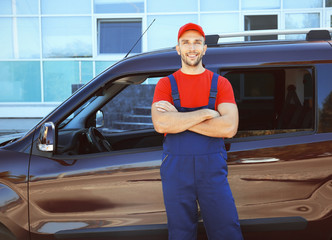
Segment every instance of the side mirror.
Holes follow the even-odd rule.
[[[99,128],[104,126],[104,114],[102,110],[98,110],[96,113],[96,127]]]
[[[51,122],[46,122],[48,123],[44,123],[41,128],[38,139],[38,150],[45,152],[52,152],[55,148],[54,149],[55,139],[55,127],[53,123]]]

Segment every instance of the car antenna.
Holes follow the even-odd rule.
[[[127,57],[131,52],[134,48],[144,35],[154,22],[156,19],[153,19],[153,20],[148,27],[143,33],[133,46],[129,51],[124,58],[128,58]]]

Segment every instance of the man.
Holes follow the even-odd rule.
[[[238,125],[238,112],[232,88],[228,80],[204,68],[202,63],[202,59],[206,51],[204,30],[198,25],[189,23],[180,28],[178,35],[178,44],[175,48],[181,57],[182,65],[181,69],[169,76],[161,79],[156,86],[152,108],[152,118],[155,130],[165,135],[163,159],[160,170],[162,180],[164,199],[168,221],[169,239],[175,240],[192,240],[197,238],[198,203],[209,240],[217,240],[229,239],[233,240],[242,239],[236,208],[227,180],[227,155],[224,145],[223,138],[230,138],[236,134]]]

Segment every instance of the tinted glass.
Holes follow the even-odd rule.
[[[326,2],[326,7],[332,7],[332,0],[326,0],[326,1],[325,4]]]
[[[95,64],[95,71],[96,75],[100,74],[101,73],[109,67],[116,63],[115,61],[96,61]]]
[[[22,58],[40,58],[40,41],[39,26],[39,22],[38,18],[17,18],[17,27],[18,43],[18,47],[19,51],[18,52],[17,57]]]
[[[214,34],[227,33],[236,31],[240,31],[239,14],[237,13],[214,14],[212,14],[212,13],[210,14],[201,14],[201,25],[203,28],[205,32],[205,34]]]
[[[174,47],[177,43],[177,36],[179,28],[185,24],[189,22],[198,23],[198,16],[195,14],[178,14],[174,15],[148,15],[148,23],[152,23],[153,19],[158,19],[151,27],[147,33],[148,39],[148,50],[154,50],[163,48]],[[159,30],[162,29],[162,31]]]
[[[252,16],[245,16],[245,29],[246,31],[253,30],[260,30],[273,29],[277,29],[278,27],[278,16],[276,15],[254,15]],[[246,41],[265,40],[272,40],[277,39],[276,35],[268,36],[257,36],[245,37]]]
[[[12,19],[10,18],[0,18],[0,46],[5,46],[7,47],[2,47],[0,53],[0,59],[9,59],[14,57],[13,44],[13,38],[12,23]]]
[[[122,22],[118,21],[108,21],[102,20],[104,21],[99,21],[99,53],[103,54],[120,53],[127,53],[133,47],[136,42],[140,37],[142,33],[142,26],[141,22],[133,21],[126,21]],[[142,52],[141,41],[133,48],[132,53],[137,53]]]
[[[111,0],[94,0],[94,12],[97,13],[139,13],[144,12],[144,0],[131,0],[127,1]]]
[[[242,9],[249,10],[249,9],[251,10],[256,9],[254,10],[263,9],[276,9],[280,8],[281,3],[281,0],[271,0],[267,1],[255,0],[242,0]]]
[[[290,14],[285,14],[285,28],[288,29],[292,29],[311,28],[319,28],[320,26],[320,13],[288,13]],[[285,35],[286,39],[305,39],[306,36],[303,34],[301,35]]]
[[[104,115],[104,124],[103,132],[119,132],[131,130],[146,129],[153,129],[151,117],[151,107],[154,93],[155,85],[159,78],[155,78],[151,79],[147,79],[144,84],[136,85],[130,85],[119,94],[102,108]]]
[[[200,1],[200,11],[228,11],[239,10],[239,1],[218,0],[203,0],[205,1]]]
[[[39,12],[39,1],[37,0],[19,0],[14,2],[16,2],[16,10],[17,14],[38,14]]]
[[[44,101],[49,102],[62,102],[72,94],[72,90],[73,84],[80,84],[79,73],[79,62],[73,61],[47,61],[43,63],[44,88]]]
[[[233,87],[236,100],[239,110],[239,116],[240,116],[238,137],[276,134],[290,132],[304,131],[313,130],[314,122],[314,87],[312,72],[310,68],[277,68],[273,69],[235,70],[222,72],[224,76],[229,79]]]
[[[0,62],[0,98],[0,102],[41,102],[41,86],[40,65],[40,61],[7,61],[5,62]]]
[[[48,0],[41,0],[41,8],[42,14],[91,14],[91,0],[69,0],[71,1],[65,0],[50,1]]]
[[[197,11],[198,7],[197,0],[189,0],[183,1],[175,0],[161,1],[151,0],[147,0],[147,11],[152,13],[155,12],[190,12]]]
[[[91,17],[43,17],[42,20],[42,30],[43,56],[52,58],[67,57],[92,57],[91,21]]]
[[[9,0],[1,0],[0,3],[0,14],[3,15],[7,15],[12,14],[12,4],[11,2],[13,1]]]
[[[323,1],[319,0],[283,0],[283,7],[286,8],[320,8],[324,6],[322,6]]]

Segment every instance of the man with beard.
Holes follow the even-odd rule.
[[[220,240],[226,239],[235,240],[242,239],[241,231],[234,201],[227,179],[227,155],[224,144],[223,138],[231,138],[236,134],[238,125],[238,112],[232,88],[228,80],[204,68],[202,63],[202,59],[207,49],[204,31],[199,25],[188,23],[180,28],[178,35],[178,44],[175,48],[181,57],[182,67],[173,74],[160,80],[156,86],[152,108],[152,118],[155,130],[165,135],[163,158],[160,170],[162,180],[164,199],[167,214],[169,235],[170,240],[192,240],[197,239],[198,203],[206,230],[209,239]]]

